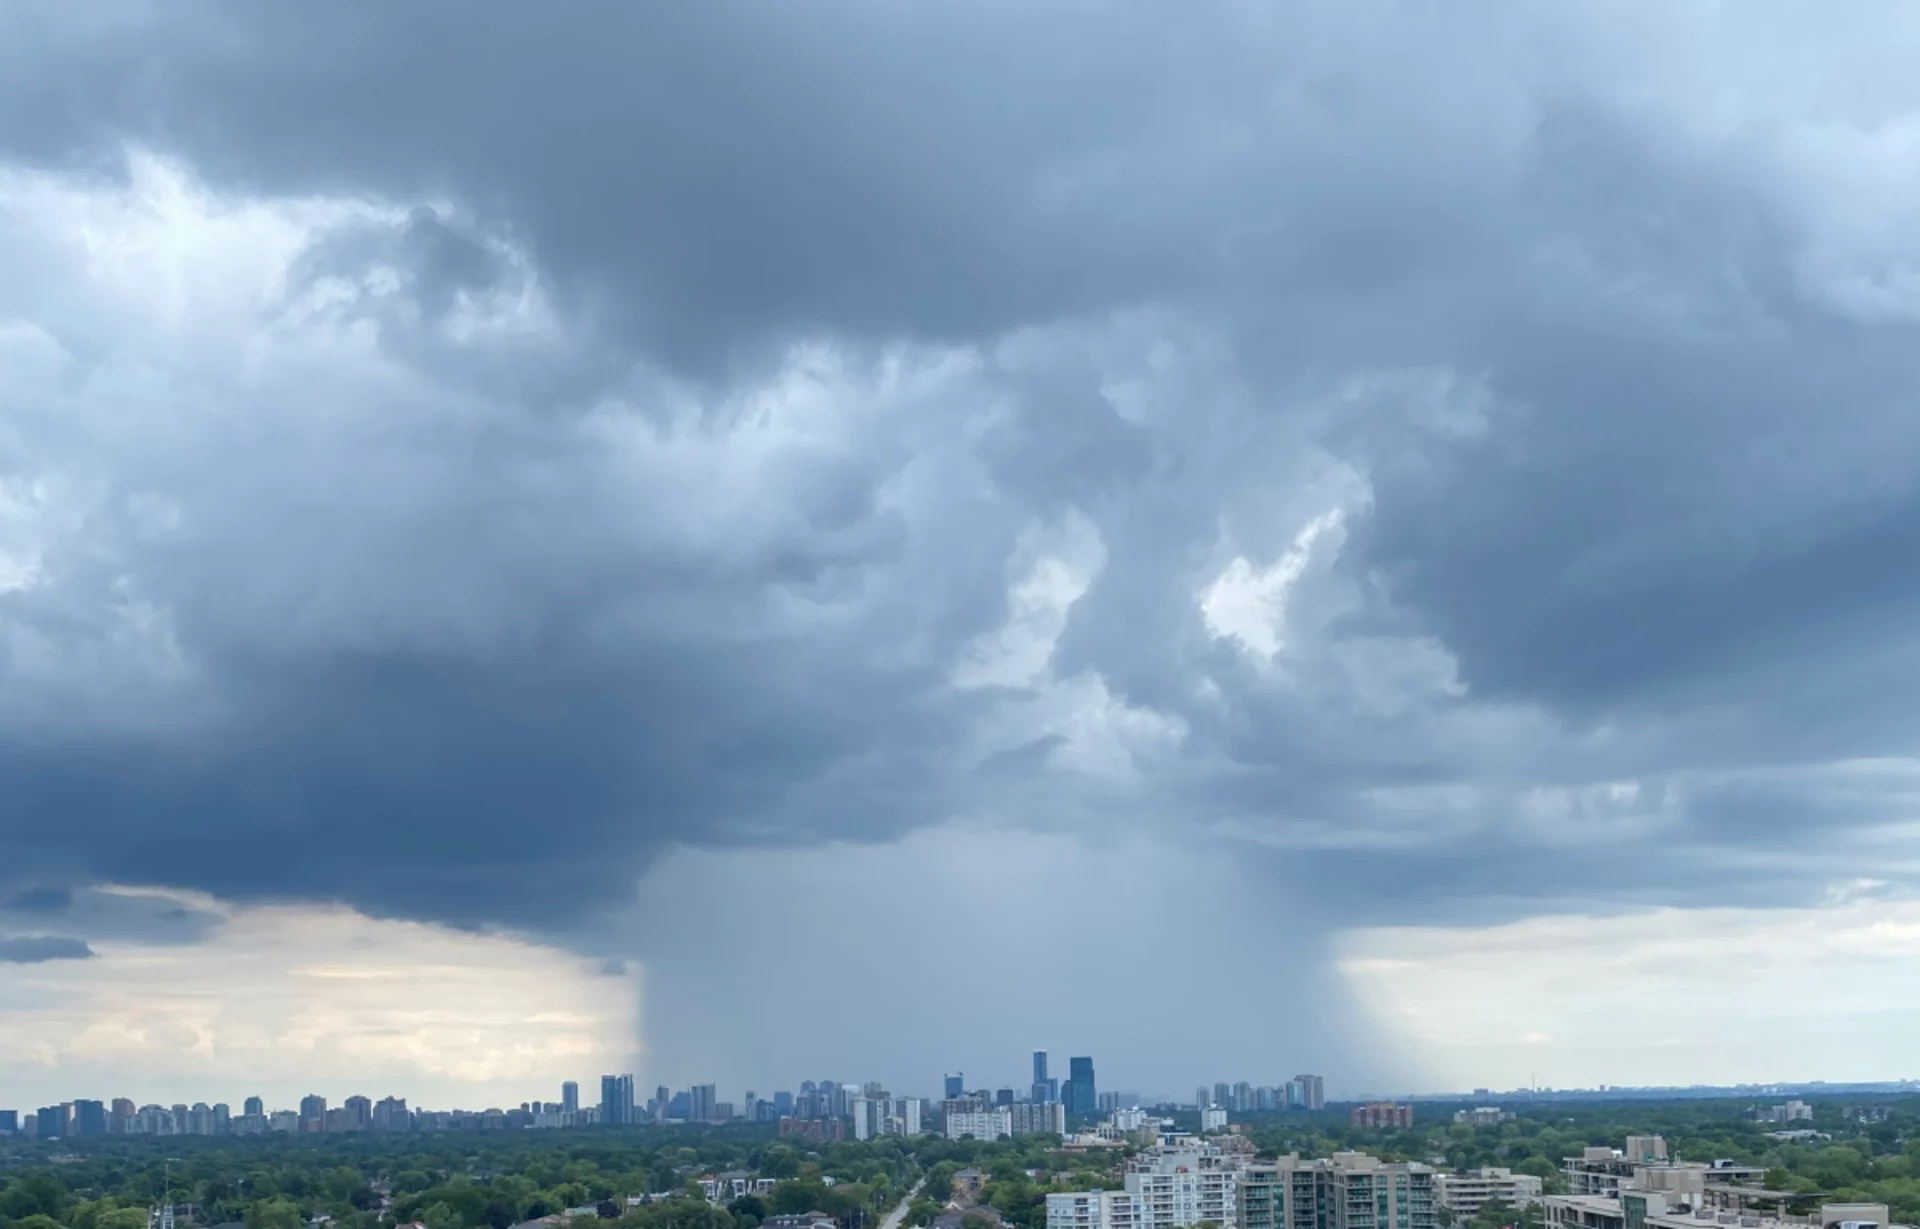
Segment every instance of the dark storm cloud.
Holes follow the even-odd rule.
[[[765,5],[192,3],[15,10],[0,47],[0,145],[17,164],[113,183],[128,144],[166,154],[226,199],[367,201],[363,213],[316,224],[261,332],[370,331],[387,366],[247,366],[245,336],[187,346],[176,377],[89,387],[89,404],[146,398],[156,427],[21,406],[7,473],[97,475],[107,493],[0,612],[84,669],[159,616],[184,681],[114,692],[113,714],[0,744],[2,878],[39,892],[103,879],[193,886],[231,897],[338,897],[375,912],[566,930],[616,903],[666,847],[882,839],[963,813],[1038,825],[1123,818],[1239,837],[1381,882],[1348,920],[1430,918],[1501,895],[1542,906],[1567,849],[1657,845],[1671,856],[1608,887],[1614,900],[1667,892],[1736,840],[1789,851],[1838,826],[1869,840],[1895,809],[1825,789],[1822,764],[1908,752],[1920,433],[1910,314],[1856,310],[1849,289],[1879,258],[1826,254],[1823,226],[1764,116],[1736,138],[1703,133],[1657,8],[1633,9],[1617,28],[1479,5]],[[956,688],[953,666],[1006,622],[1008,645],[1043,634],[1011,559],[1082,522],[1099,546],[1042,676]],[[84,376],[124,376],[110,315],[65,302],[48,244],[21,243],[13,311],[44,326]],[[1277,625],[1271,655],[1210,625],[1198,597],[1236,562]],[[1759,859],[1715,876],[1718,893],[1777,891],[1783,872]],[[1808,766],[1798,792],[1764,777],[1781,760]]]
[[[11,938],[0,938],[0,964],[37,964],[60,960],[87,959],[95,955],[87,943],[78,939],[49,936],[24,936]]]

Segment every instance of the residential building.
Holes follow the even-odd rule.
[[[632,1074],[620,1075],[603,1075],[601,1082],[600,1121],[605,1124],[616,1125],[631,1125],[634,1121],[634,1087]]]
[[[1214,1145],[1184,1139],[1140,1153],[1127,1162],[1123,1190],[1052,1193],[1046,1196],[1047,1229],[1175,1229],[1207,1220],[1226,1229],[1238,1229],[1237,1181],[1247,1162],[1240,1153],[1227,1154]]]
[[[891,1135],[916,1136],[922,1132],[922,1100],[917,1097],[892,1098],[887,1104],[887,1111],[882,1133]]]
[[[693,1122],[715,1122],[717,1111],[717,1090],[714,1084],[692,1085],[688,1091],[688,1111],[686,1117]]]
[[[72,1134],[84,1136],[105,1135],[108,1131],[106,1106],[99,1100],[77,1100],[71,1103]]]
[[[71,1134],[70,1115],[70,1107],[66,1105],[39,1108],[35,1113],[36,1134],[38,1138],[44,1139],[56,1137],[64,1138]]]
[[[1543,1190],[1542,1179],[1534,1175],[1516,1174],[1506,1168],[1487,1167],[1465,1173],[1436,1175],[1433,1182],[1436,1203],[1450,1212],[1457,1222],[1471,1218],[1489,1203],[1497,1202],[1515,1207],[1540,1202]]]
[[[1228,1126],[1228,1111],[1217,1105],[1210,1105],[1200,1111],[1200,1128],[1203,1134],[1223,1130]]]
[[[1412,1104],[1398,1104],[1391,1102],[1371,1102],[1351,1108],[1349,1115],[1350,1126],[1379,1129],[1412,1127],[1413,1109]]]
[[[128,1098],[116,1098],[111,1103],[109,1109],[109,1134],[125,1134],[129,1132],[130,1125],[137,1112],[135,1104]]]
[[[964,1073],[955,1073],[944,1076],[944,1097],[948,1100],[956,1099],[964,1095]]]
[[[1365,1153],[1337,1153],[1327,1162],[1315,1162],[1317,1206],[1326,1210],[1313,1229],[1434,1229],[1433,1169],[1417,1163],[1386,1163]]]
[[[785,1117],[780,1120],[778,1131],[781,1137],[803,1139],[819,1143],[840,1141],[846,1137],[844,1120],[839,1118],[822,1118],[812,1119],[792,1117]]]
[[[577,1113],[579,1109],[579,1084],[574,1081],[564,1081],[561,1088],[561,1100],[562,1112],[568,1114]]]
[[[1635,1166],[1632,1172],[1620,1178],[1615,1194],[1547,1195],[1543,1201],[1548,1229],[1710,1229],[1714,1226],[1738,1226],[1742,1229],[1868,1229],[1888,1229],[1890,1209],[1880,1204],[1826,1204],[1813,1213],[1791,1210],[1794,1202],[1804,1197],[1791,1192],[1769,1191],[1758,1185],[1762,1170],[1727,1163],[1662,1163]]]
[[[1667,1144],[1663,1137],[1657,1135],[1630,1135],[1625,1138],[1623,1154],[1627,1159],[1644,1164],[1667,1162],[1669,1158]]]
[[[1324,1082],[1321,1076],[1308,1074],[1296,1075],[1292,1084],[1298,1091],[1298,1098],[1292,1102],[1298,1108],[1311,1111],[1319,1111],[1325,1108]]]
[[[868,1140],[879,1133],[874,1123],[873,1112],[878,1103],[860,1094],[849,1097],[848,1107],[851,1124],[851,1138],[858,1140]]]
[[[318,1095],[309,1095],[301,1099],[298,1118],[301,1132],[319,1131],[324,1129],[327,1106],[326,1098]]]
[[[1803,1101],[1791,1100],[1783,1104],[1764,1107],[1756,1107],[1749,1111],[1749,1117],[1758,1122],[1774,1123],[1800,1121],[1811,1121],[1813,1117],[1812,1107]]]
[[[1696,1162],[1669,1161],[1666,1141],[1657,1135],[1627,1137],[1625,1150],[1597,1147],[1586,1148],[1581,1156],[1564,1158],[1562,1168],[1569,1196],[1615,1197],[1623,1187],[1654,1191],[1688,1193],[1699,1191],[1706,1183],[1750,1182],[1758,1186],[1765,1171],[1761,1168],[1735,1165],[1732,1161]]]
[[[257,1096],[249,1096],[243,1103],[243,1114],[251,1116],[264,1116],[266,1112],[263,1099]]]
[[[1514,1114],[1495,1107],[1479,1107],[1459,1110],[1454,1113],[1453,1120],[1455,1124],[1477,1126],[1496,1126],[1515,1118]]]
[[[995,1111],[1009,1114],[1009,1134],[1016,1136],[1044,1134],[1065,1134],[1068,1109],[1064,1102],[1020,1102],[1003,1109],[997,1106]]]
[[[969,1110],[945,1114],[945,1137],[952,1140],[968,1137],[989,1141],[1013,1134],[1012,1111],[1002,1108]]]

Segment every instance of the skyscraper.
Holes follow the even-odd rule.
[[[947,1074],[944,1078],[944,1094],[946,1099],[956,1099],[964,1096],[964,1073]]]
[[[299,1111],[300,1130],[304,1132],[320,1131],[324,1129],[327,1109],[327,1102],[325,1097],[317,1095],[308,1095],[301,1099]]]
[[[569,1114],[577,1112],[579,1108],[579,1087],[576,1081],[567,1081],[562,1083],[561,1096],[562,1111]]]
[[[1046,1051],[1038,1050],[1033,1053],[1033,1081],[1029,1100],[1035,1103],[1044,1103],[1058,1100],[1058,1083],[1048,1077],[1048,1056]]]
[[[74,1134],[88,1136],[103,1135],[107,1134],[107,1118],[105,1105],[97,1100],[77,1100],[72,1103],[72,1128]]]
[[[265,1112],[263,1099],[258,1096],[250,1096],[245,1099],[243,1109],[244,1114],[250,1116],[263,1116]]]
[[[1301,1103],[1300,1108],[1317,1111],[1325,1108],[1324,1084],[1323,1077],[1316,1075],[1303,1074],[1295,1076],[1295,1081],[1301,1088]]]
[[[634,1103],[633,1076],[629,1075],[603,1075],[601,1083],[600,1120],[603,1124],[618,1125],[630,1125],[634,1122],[633,1109]]]
[[[692,1085],[689,1090],[689,1119],[696,1122],[709,1122],[714,1120],[717,1101],[716,1085],[711,1084]]]
[[[1070,1057],[1069,1079],[1064,1098],[1065,1110],[1068,1115],[1091,1115],[1097,1112],[1097,1096],[1093,1061],[1090,1056]]]

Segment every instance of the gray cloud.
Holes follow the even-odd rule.
[[[601,949],[638,876],[668,849],[882,841],[961,818],[1089,834],[1117,825],[1240,846],[1280,891],[1357,923],[1504,916],[1574,903],[1818,898],[1825,877],[1889,871],[1905,778],[1858,769],[1911,754],[1916,483],[1912,189],[1874,133],[1920,106],[1894,52],[1759,6],[1694,27],[1667,5],[1622,6],[1603,17],[1478,5],[1105,5],[590,6],[193,3],[19,10],[0,31],[0,150],[10,166],[0,252],[12,393],[0,392],[0,558],[9,694],[0,729],[2,879],[27,909],[99,880],[191,886],[232,898],[334,897],[378,913],[523,927]],[[144,281],[60,238],[61,220],[132,194],[197,249]],[[1833,96],[1807,97],[1741,46],[1780,37],[1850,71]],[[1628,853],[1605,881],[1570,885],[1554,869],[1595,851]]]
[[[73,938],[52,936],[22,936],[0,939],[0,964],[36,964],[59,960],[84,959],[92,958],[95,954],[85,941]]]

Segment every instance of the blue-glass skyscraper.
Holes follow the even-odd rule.
[[[1058,1100],[1058,1082],[1048,1077],[1048,1056],[1046,1051],[1038,1050],[1033,1053],[1033,1081],[1029,1098],[1036,1103],[1050,1103]]]
[[[1065,1091],[1065,1111],[1069,1117],[1076,1115],[1091,1115],[1097,1112],[1097,1097],[1093,1061],[1090,1056],[1070,1058],[1069,1078]]]

